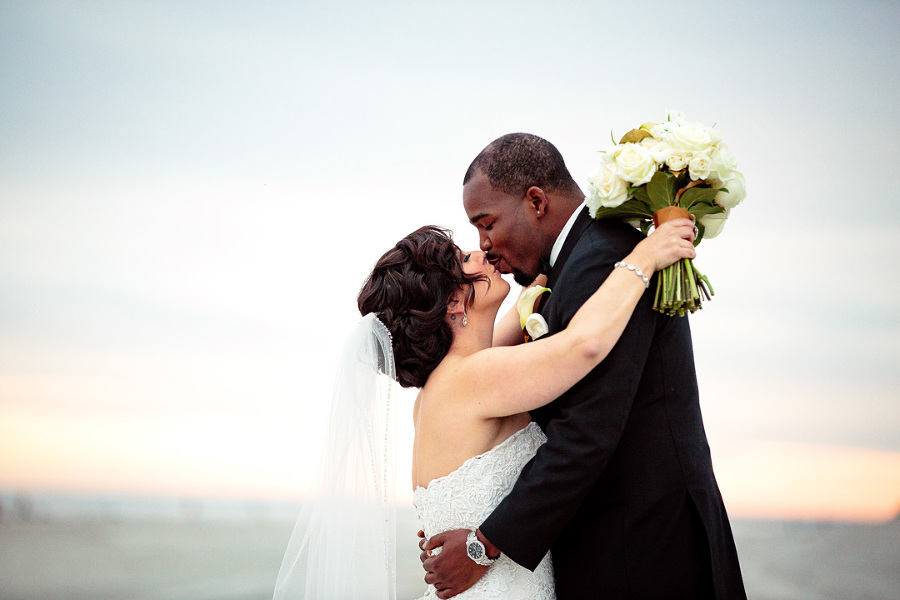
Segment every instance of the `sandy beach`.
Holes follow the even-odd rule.
[[[64,518],[34,515],[27,519],[9,515],[0,522],[0,600],[264,600],[271,597],[273,585],[293,523],[288,519],[262,515],[239,518],[211,518],[199,512],[176,517],[68,516]],[[749,598],[756,600],[897,600],[900,596],[900,521],[872,525],[738,520],[733,523]],[[423,588],[415,543],[415,523],[412,513],[403,513],[399,519],[401,531],[410,531],[410,537],[399,539],[398,599],[418,598]]]

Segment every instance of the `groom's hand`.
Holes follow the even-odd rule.
[[[420,542],[420,547],[423,551],[421,558],[423,562],[423,567],[426,571],[425,582],[434,586],[437,591],[437,597],[443,600],[454,596],[468,589],[482,577],[489,567],[477,564],[468,557],[466,550],[468,529],[459,529],[441,533]],[[439,547],[440,551],[433,555],[432,551]]]

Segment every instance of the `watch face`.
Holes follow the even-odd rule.
[[[483,549],[480,543],[474,542],[469,544],[467,548],[468,554],[473,560],[480,560],[484,553]]]

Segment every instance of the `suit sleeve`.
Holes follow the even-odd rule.
[[[518,564],[534,570],[595,484],[616,448],[626,424],[652,342],[657,314],[652,309],[652,291],[643,295],[621,337],[607,358],[583,379],[555,401],[556,415],[546,424],[547,441],[522,471],[514,488],[480,527],[488,539]],[[565,265],[565,281],[574,283],[557,286],[554,314],[550,317],[552,332],[565,327],[578,309],[612,271],[614,263],[631,249],[620,245],[605,246],[594,240],[591,244],[579,245]]]

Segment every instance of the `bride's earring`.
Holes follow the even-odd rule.
[[[462,322],[462,326],[464,326],[464,328],[467,324],[467,316],[465,312],[463,315]]]

